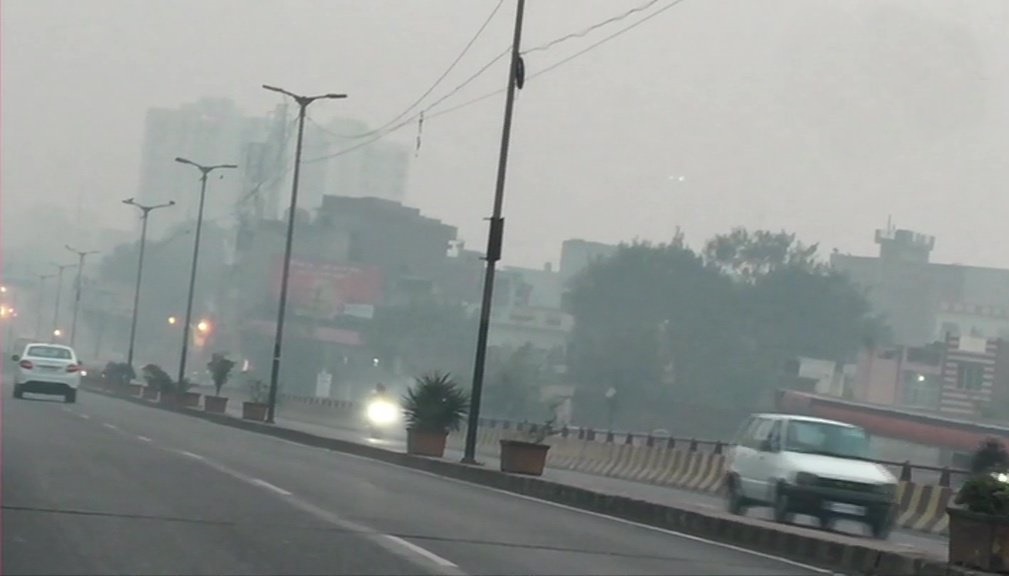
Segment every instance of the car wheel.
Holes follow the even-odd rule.
[[[65,403],[75,403],[76,401],[76,390],[73,390],[66,393],[65,393],[64,397]]]
[[[887,516],[874,519],[869,522],[869,527],[873,537],[880,540],[884,540],[888,539],[893,528],[893,522],[891,518]]]
[[[823,513],[817,516],[817,523],[821,529],[829,531],[833,531],[836,523],[836,518],[828,513]]]
[[[14,387],[13,396],[15,399],[22,399],[23,397],[23,392],[20,386],[19,385],[15,385]]]
[[[730,514],[739,515],[745,514],[746,510],[746,504],[745,499],[740,492],[737,479],[731,476],[726,479],[726,489],[727,509]]]
[[[783,523],[790,523],[794,515],[791,510],[791,505],[790,500],[784,485],[780,484],[776,487],[773,505],[773,517],[776,522]]]

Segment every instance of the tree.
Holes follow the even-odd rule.
[[[542,353],[527,344],[516,349],[498,348],[489,348],[486,371],[486,386],[483,398],[486,414],[503,418],[523,420],[539,416],[541,405],[542,387],[551,381],[549,370]]]
[[[413,374],[431,372],[437,370],[450,372],[454,374],[467,374],[471,372],[476,338],[476,319],[461,305],[445,303],[432,298],[424,298],[404,304],[380,308],[364,331],[367,344],[373,353],[382,358],[398,359],[402,372]]]
[[[580,420],[605,422],[607,389],[614,388],[619,399],[616,427],[710,427],[712,433],[726,433],[738,415],[770,400],[769,392],[780,385],[785,360],[801,355],[848,362],[866,340],[885,340],[888,332],[878,318],[872,316],[864,296],[844,277],[835,273],[817,259],[815,245],[804,245],[791,234],[737,229],[708,241],[702,257],[684,244],[681,237],[666,245],[624,244],[613,256],[593,264],[574,279],[567,298],[576,321],[569,348],[569,368],[576,385],[576,410]]]
[[[229,359],[226,355],[219,353],[213,353],[212,357],[207,366],[211,374],[215,389],[215,396],[219,397],[223,385],[228,381],[231,371],[235,364],[235,362]]]

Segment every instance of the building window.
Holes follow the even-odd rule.
[[[902,401],[904,405],[909,406],[933,409],[938,409],[941,394],[939,379],[932,375],[921,374],[915,371],[905,371],[903,376]]]
[[[975,363],[960,363],[958,366],[958,371],[957,388],[967,390],[981,390],[984,379],[984,365]]]

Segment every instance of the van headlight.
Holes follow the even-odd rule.
[[[806,472],[798,472],[795,478],[796,485],[801,486],[810,486],[815,484],[818,482],[819,478],[814,474]]]
[[[895,498],[897,493],[897,485],[892,483],[882,484],[876,486],[877,492],[889,498]]]

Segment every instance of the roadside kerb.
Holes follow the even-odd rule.
[[[738,546],[852,574],[963,575],[976,573],[949,566],[937,559],[893,548],[884,544],[836,534],[829,540],[804,528],[792,526],[773,526],[758,520],[711,512],[703,512],[658,504],[626,497],[601,493],[538,478],[512,475],[485,468],[440,460],[417,457],[355,442],[322,437],[299,431],[215,414],[157,405],[143,400],[88,388],[88,390],[139,405],[168,411],[301,444],[365,457],[589,511]]]

